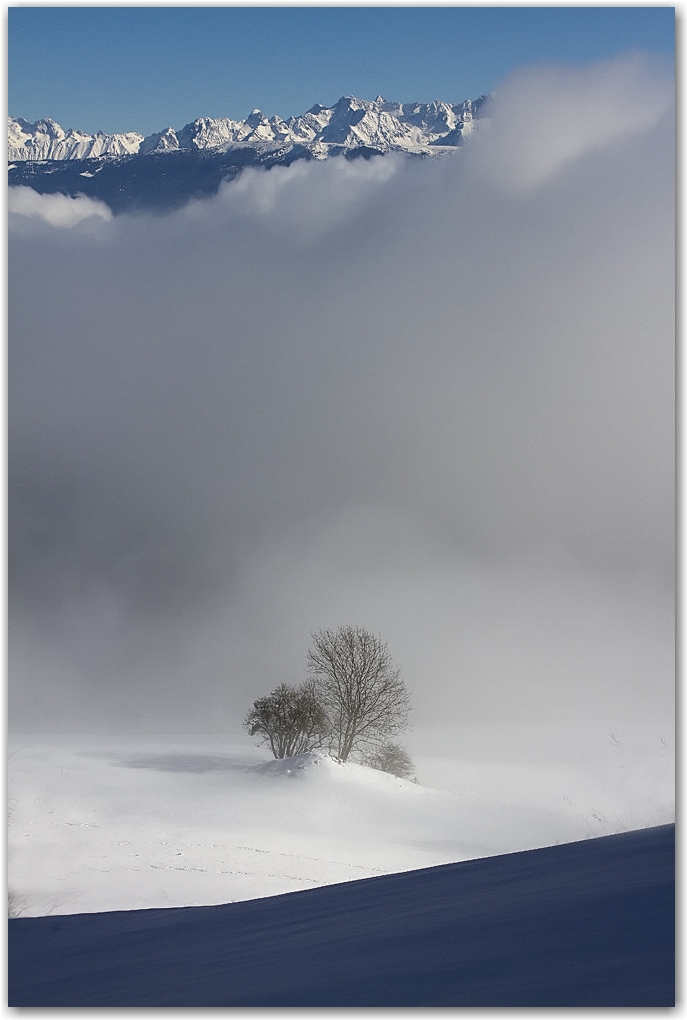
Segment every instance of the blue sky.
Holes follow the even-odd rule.
[[[244,118],[256,106],[269,116],[300,114],[316,102],[330,105],[345,93],[373,99],[378,93],[397,101],[444,99],[456,102],[492,90],[515,67],[542,60],[584,63],[637,48],[672,59],[674,40],[674,9],[669,7],[105,7],[15,7],[9,9],[9,113],[32,121],[49,115],[65,127],[110,131],[137,130],[147,134],[170,125],[177,128],[199,116]]]

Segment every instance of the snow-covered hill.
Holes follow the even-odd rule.
[[[178,130],[169,127],[146,137],[135,132],[109,135],[99,132],[94,135],[70,128],[66,131],[53,120],[45,119],[32,124],[21,118],[8,118],[9,161],[63,160],[190,151],[225,152],[238,147],[250,147],[262,152],[280,152],[285,156],[296,147],[305,149],[313,158],[325,158],[332,153],[347,152],[363,147],[381,152],[398,151],[432,154],[448,147],[457,147],[474,129],[474,123],[485,97],[454,104],[438,101],[425,104],[387,102],[381,95],[371,102],[346,95],[331,107],[316,105],[302,115],[282,120],[278,115],[269,119],[256,109],[244,120],[200,118]]]

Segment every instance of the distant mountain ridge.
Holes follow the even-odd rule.
[[[114,213],[145,209],[168,210],[181,207],[190,199],[215,195],[223,181],[231,180],[246,167],[287,166],[297,160],[323,160],[338,155],[350,160],[397,152],[421,159],[453,152],[475,131],[485,96],[455,104],[436,101],[429,103],[389,103],[379,95],[373,102],[347,96],[331,107],[316,105],[304,114],[284,121],[276,116],[268,119],[257,109],[244,120],[200,118],[176,131],[170,127],[146,137],[137,132],[90,134],[74,129],[65,130],[51,118],[31,124],[22,118],[8,118],[9,159],[8,174],[9,186],[27,186],[42,194],[84,195],[104,201]]]
[[[94,135],[72,128],[65,130],[52,119],[43,119],[32,124],[22,118],[8,118],[8,161],[76,160],[188,151],[225,153],[236,148],[250,147],[265,155],[278,150],[285,155],[295,147],[307,151],[311,158],[323,159],[330,155],[349,152],[364,146],[379,152],[398,151],[432,154],[445,147],[455,148],[472,132],[485,96],[455,104],[438,101],[424,104],[387,102],[381,95],[371,102],[346,95],[330,108],[317,104],[304,114],[283,120],[277,115],[269,119],[256,109],[244,120],[201,117],[177,130],[170,127],[146,137],[136,132],[109,134],[98,132]]]

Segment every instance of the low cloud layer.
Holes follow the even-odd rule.
[[[16,729],[232,729],[255,697],[279,683],[301,680],[310,630],[352,622],[380,632],[405,673],[417,723],[523,718],[666,719],[671,714],[673,551],[673,126],[668,84],[637,58],[582,70],[547,68],[525,71],[499,89],[488,124],[453,158],[429,161],[391,157],[246,171],[215,196],[167,216],[62,219],[51,196],[13,196],[10,203],[11,725]]]
[[[484,173],[510,192],[526,191],[542,185],[561,170],[587,154],[621,139],[634,136],[638,140],[653,129],[671,107],[673,100],[673,83],[668,79],[656,78],[649,83],[647,73],[651,67],[646,57],[634,54],[587,67],[546,65],[523,69],[512,77],[503,90],[490,100],[484,111],[494,120],[494,137],[480,137],[480,153],[476,159]]]
[[[112,220],[112,213],[105,203],[82,195],[74,197],[63,195],[58,193],[41,195],[28,187],[9,187],[8,198],[8,208],[15,230],[20,227],[22,218],[36,219],[57,228],[70,228],[84,220],[91,220],[95,218],[107,221]]]

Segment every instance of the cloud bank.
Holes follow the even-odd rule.
[[[112,220],[112,213],[105,203],[82,195],[72,197],[60,194],[52,194],[40,195],[28,186],[9,187],[8,196],[8,210],[16,230],[23,217],[33,218],[59,228],[71,228],[76,224],[94,217],[107,221]]]
[[[12,196],[10,218],[11,726],[15,729],[223,729],[237,726],[252,700],[281,681],[301,681],[310,631],[351,622],[382,633],[413,694],[415,723],[458,721],[670,718],[672,711],[673,479],[673,125],[668,84],[637,58],[580,70],[543,68],[525,71],[501,87],[488,126],[453,158],[429,162],[390,157],[246,171],[215,196],[170,215],[70,220],[49,197]]]
[[[639,136],[638,141],[656,125],[672,106],[674,89],[671,81],[657,77],[649,84],[647,75],[650,65],[645,56],[634,54],[582,68],[577,66],[543,66],[523,69],[512,76],[504,90],[488,103],[485,112],[494,118],[494,136],[480,136],[480,155],[476,157],[482,171],[508,190],[525,191],[542,184],[564,167],[594,150],[608,145],[617,139]]]

